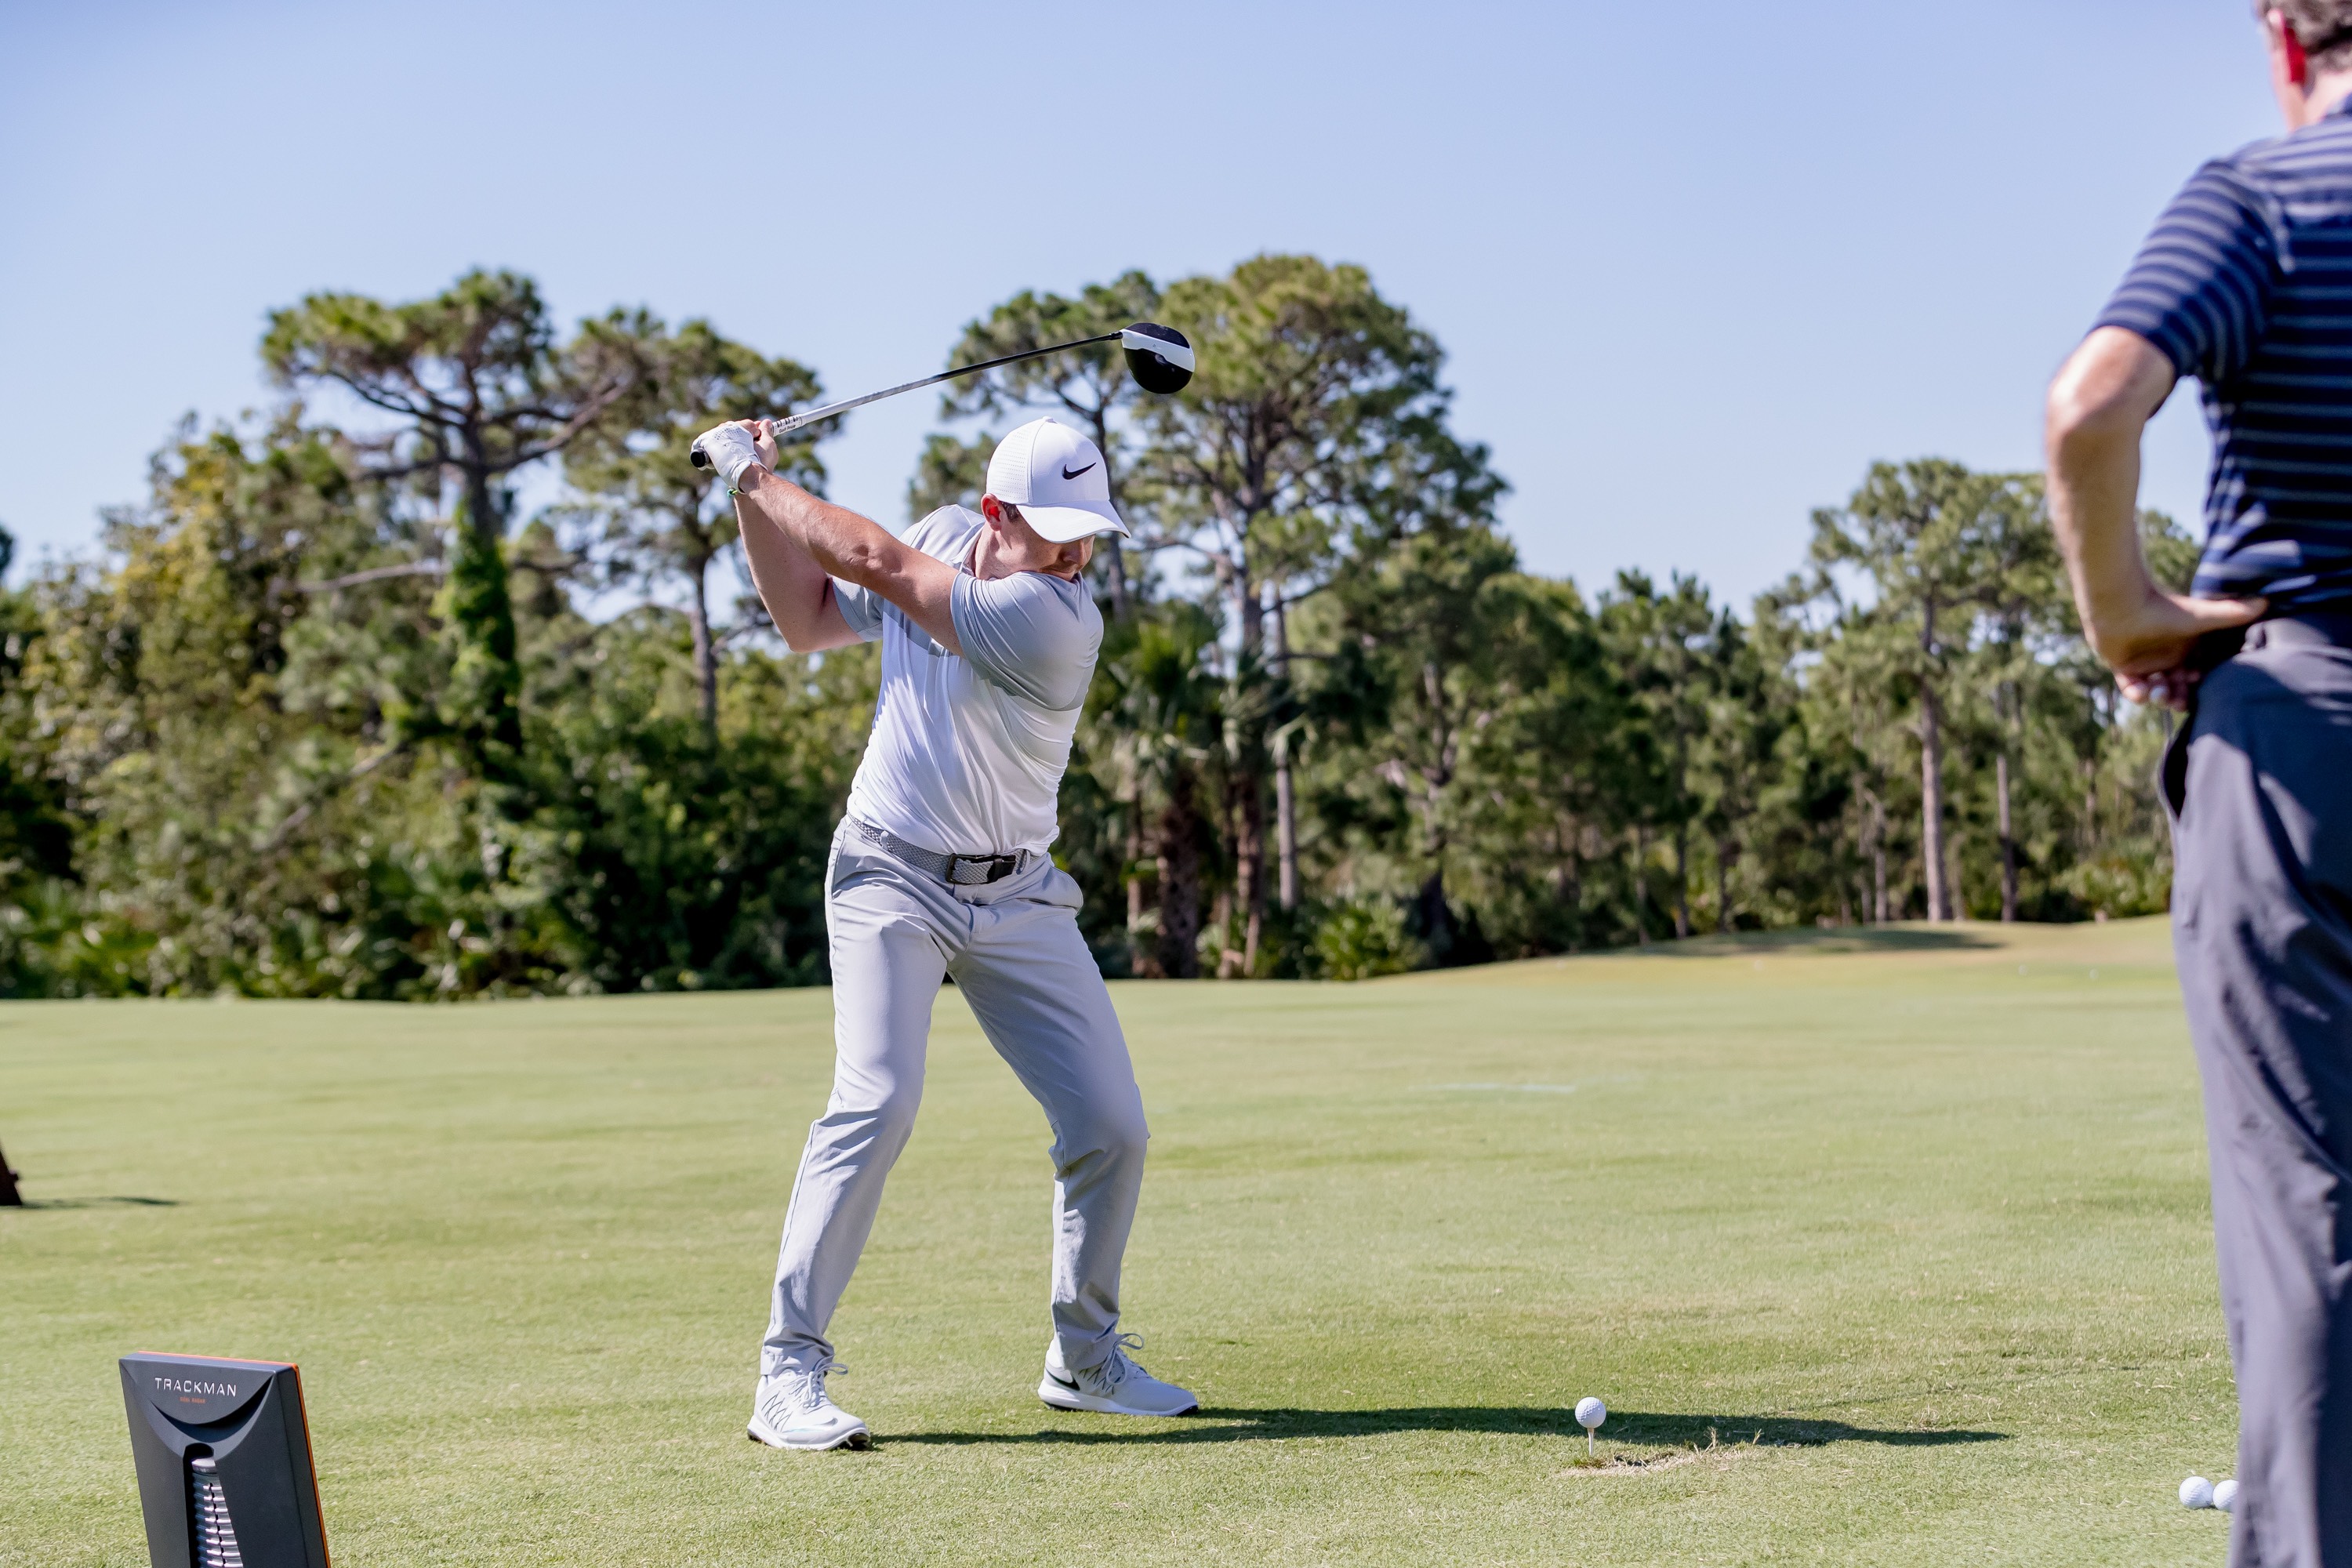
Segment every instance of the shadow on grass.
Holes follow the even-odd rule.
[[[1664,1447],[1692,1447],[1756,1443],[1765,1446],[1821,1447],[1842,1443],[1865,1443],[1893,1447],[1937,1447],[2011,1440],[2007,1433],[1953,1428],[1880,1429],[1856,1426],[1843,1422],[1774,1416],[1656,1414],[1612,1412],[1600,1434],[1607,1440]]]
[[[2003,944],[1997,939],[1965,929],[1913,924],[1881,927],[1816,928],[1782,931],[1711,935],[1677,942],[1657,942],[1643,949],[1612,950],[1611,956],[1675,957],[1720,957],[1739,953],[1783,952],[1834,955],[1881,952],[1943,952],[1995,950]]]
[[[71,1210],[119,1205],[138,1206],[179,1206],[179,1200],[143,1196],[115,1195],[92,1197],[71,1197],[49,1199],[26,1199],[20,1206],[26,1210]]]
[[[878,1445],[1182,1444],[1381,1436],[1419,1432],[1458,1432],[1581,1437],[1582,1430],[1565,1409],[1539,1407],[1423,1407],[1334,1411],[1282,1407],[1253,1409],[1206,1406],[1177,1426],[1150,1430],[1046,1428],[1032,1432],[922,1432],[877,1439]],[[1675,1447],[1757,1443],[1765,1446],[1821,1447],[1842,1442],[1902,1447],[1932,1447],[2010,1440],[2007,1434],[1971,1430],[1880,1430],[1837,1422],[1761,1415],[1612,1414],[1601,1435],[1611,1442]]]

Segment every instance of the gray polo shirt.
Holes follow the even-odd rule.
[[[962,656],[949,653],[901,611],[869,590],[835,580],[834,591],[845,618],[859,637],[883,643],[883,668],[873,733],[851,789],[849,813],[919,846],[950,854],[989,854],[1046,848],[1057,834],[1057,792],[1099,650],[1103,623],[1084,585],[1036,572],[982,582],[972,574],[968,561],[984,520],[966,508],[948,506],[926,517],[905,535],[905,542],[959,568],[950,605]]]

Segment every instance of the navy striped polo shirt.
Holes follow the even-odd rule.
[[[2205,596],[2268,596],[2275,605],[2305,606],[2352,595],[2352,117],[2346,105],[2311,127],[2205,164],[2165,211],[2097,325],[2127,328],[2164,352],[2181,376],[2199,379],[2215,444],[2206,510],[2208,536],[2194,585]]]

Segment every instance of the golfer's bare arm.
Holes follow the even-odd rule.
[[[829,503],[761,467],[745,469],[736,500],[739,526],[757,590],[786,644],[797,652],[838,647],[856,640],[833,595],[833,577],[866,587],[897,606],[950,652],[961,653],[950,606],[956,569],[904,543],[867,519]]]
[[[747,493],[738,493],[735,500],[739,530],[754,584],[774,626],[791,650],[805,653],[843,647],[857,640],[835,597],[833,580],[808,552],[769,519]],[[753,486],[758,469],[746,472],[743,483]]]
[[[2143,429],[2169,395],[2177,379],[2173,363],[2148,341],[2126,330],[2107,326],[2092,333],[2061,370],[2048,395],[2046,433],[2051,512],[2086,637],[2133,700],[2155,700],[2182,707],[2195,676],[2184,667],[2196,638],[2205,632],[2249,624],[2263,612],[2260,601],[2190,599],[2164,590],[2148,570],[2137,536],[2137,502]]]

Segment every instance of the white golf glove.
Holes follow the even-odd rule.
[[[739,488],[739,481],[745,471],[761,460],[753,435],[740,425],[730,423],[721,425],[703,433],[693,442],[693,449],[703,453],[731,492]]]

